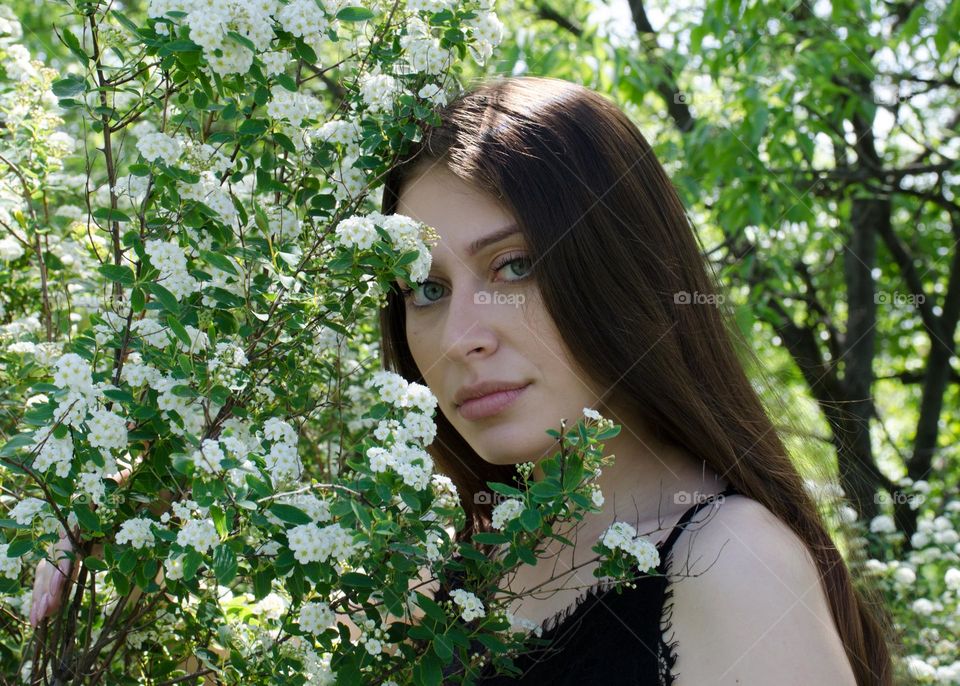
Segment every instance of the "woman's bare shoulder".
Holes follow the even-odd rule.
[[[741,495],[729,496],[705,517],[694,517],[692,525],[681,533],[673,548],[670,568],[673,639],[677,641],[677,686],[702,683],[724,685],[774,682],[782,684],[828,683],[854,686],[854,677],[833,620],[817,568],[806,546],[790,527],[759,502]]]

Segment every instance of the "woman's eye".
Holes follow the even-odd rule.
[[[428,306],[442,297],[445,287],[441,284],[428,280],[414,286],[399,289],[405,300],[412,300],[414,307],[420,308]],[[507,255],[490,268],[494,273],[507,272],[513,272],[513,278],[507,278],[506,281],[518,281],[528,277],[532,266],[530,257],[523,255]],[[417,296],[422,296],[421,300],[417,300]]]
[[[427,307],[432,302],[441,297],[442,293],[437,293],[444,288],[441,284],[431,281],[425,281],[416,285],[412,288],[405,288],[399,289],[405,301],[411,299],[422,292],[427,299],[427,304],[423,304],[422,302],[418,302],[414,299],[413,303],[415,307]],[[435,294],[436,298],[430,297]]]
[[[532,267],[531,260],[527,255],[511,256],[508,255],[496,265],[492,268],[495,272],[499,272],[505,268],[510,267],[516,277],[518,277],[512,280],[519,280],[528,276]],[[526,265],[524,269],[522,266],[519,270],[521,273],[517,276],[517,269],[515,265]]]

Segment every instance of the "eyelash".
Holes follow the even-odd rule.
[[[505,256],[496,264],[491,267],[492,271],[498,272],[505,267],[522,260],[528,260],[530,256],[520,253]],[[410,288],[399,288],[400,292],[404,300],[410,299],[415,289]],[[521,277],[513,280],[512,282],[522,281],[530,276],[533,272],[529,272]],[[416,308],[423,308],[430,307],[430,305],[420,305],[412,304]],[[428,280],[421,283],[421,286],[432,282]]]

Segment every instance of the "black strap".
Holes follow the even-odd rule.
[[[674,527],[667,539],[663,542],[659,548],[662,557],[671,549],[674,543],[683,530],[683,526],[692,518],[694,514],[704,507],[710,504],[719,496],[723,497],[740,493],[732,484],[719,494],[712,495],[687,509]]]

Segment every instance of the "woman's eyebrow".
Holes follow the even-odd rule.
[[[495,231],[470,243],[467,248],[467,255],[471,257],[487,246],[497,243],[520,232],[518,225],[513,223]]]

